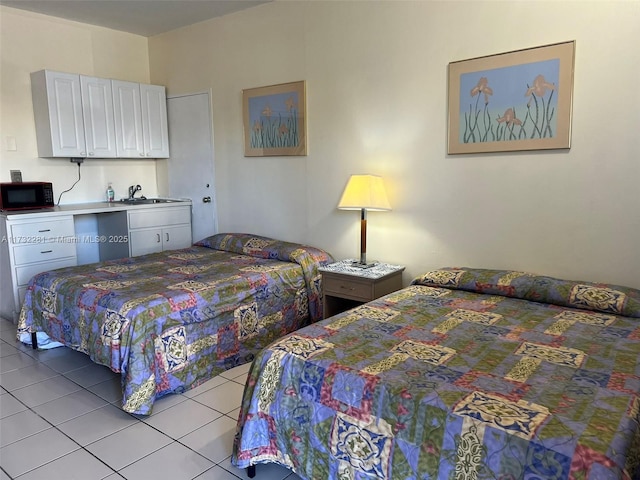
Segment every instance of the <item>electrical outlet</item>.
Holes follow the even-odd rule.
[[[22,181],[22,174],[20,170],[10,170],[11,183],[12,182],[17,183],[21,183]]]

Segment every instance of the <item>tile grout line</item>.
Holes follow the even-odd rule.
[[[111,470],[112,470],[112,474],[117,472],[113,468],[106,464],[103,460],[96,456],[86,449],[74,439],[61,430],[55,425],[25,404],[18,398],[13,395],[12,392],[7,390],[7,394],[11,395],[15,400],[24,405],[27,410],[28,411],[36,415],[45,422],[52,428],[66,437],[79,447],[54,459],[37,466],[18,475],[18,478],[46,465],[78,451],[83,450],[91,455]],[[12,445],[26,439],[42,433],[44,430],[34,433],[14,442],[7,444],[3,448],[7,446]],[[12,477],[5,471],[10,478]]]
[[[79,443],[37,412],[23,402],[10,391],[5,389],[6,393],[26,408],[26,410],[36,415],[48,424],[52,428],[59,432],[79,447],[67,453],[40,465],[38,465],[31,469],[20,474],[17,479],[21,476],[25,475],[48,464],[58,460],[79,450],[83,450],[99,461],[112,471],[111,475],[115,473],[120,475],[120,471],[164,448],[174,443],[177,443],[191,451],[206,460],[212,464],[208,469],[197,475],[199,476],[214,467],[220,467],[230,474],[236,476],[231,472],[230,472],[223,467],[221,462],[215,462],[179,440],[196,431],[197,429],[187,433],[178,438],[173,437],[153,426],[136,417],[128,412],[124,412],[139,422],[137,424],[142,423],[146,426],[165,436],[171,440],[170,443],[153,451],[148,453],[132,462],[116,470],[94,454],[89,450],[86,447],[117,433],[129,427],[125,427],[121,429],[111,433],[84,446]],[[102,400],[108,401],[106,405],[114,405],[110,402],[91,391],[87,388],[68,378],[64,374],[60,373],[58,376],[63,377],[79,386],[84,391],[88,392]],[[217,411],[209,406],[195,400],[196,402],[221,414],[218,418],[226,417],[233,420],[233,418],[222,412]],[[11,445],[18,442],[39,434],[45,430],[34,433],[9,444],[5,445],[6,446]],[[99,407],[82,415],[90,414],[104,407]],[[216,420],[211,421],[197,428],[201,428]],[[81,417],[81,415],[67,420],[68,421]],[[36,382],[27,386],[35,385],[42,382]],[[230,457],[225,457],[223,461],[227,459]],[[41,405],[43,405],[51,402],[46,402]],[[7,472],[10,478],[12,478]]]
[[[7,394],[25,409],[7,416],[6,418],[25,411],[32,413],[45,422],[50,427],[8,444],[7,446],[37,435],[52,428],[70,440],[75,448],[71,451],[36,466],[20,474],[17,479],[29,473],[50,463],[58,461],[62,458],[82,450],[105,466],[112,473],[107,473],[102,479],[114,476],[123,477],[121,471],[146,458],[164,448],[176,443],[194,453],[211,464],[207,469],[197,474],[192,480],[204,475],[211,470],[218,468],[234,479],[243,479],[237,473],[225,468],[225,462],[230,462],[231,454],[216,462],[184,443],[184,438],[201,428],[220,419],[225,418],[233,422],[237,422],[237,415],[232,414],[242,405],[237,406],[228,412],[223,412],[212,407],[203,401],[186,395],[184,391],[178,395],[184,396],[184,401],[191,400],[219,414],[215,419],[201,425],[189,432],[176,438],[130,413],[124,412],[136,421],[136,423],[119,429],[91,442],[84,446],[40,414],[15,395],[16,390],[29,387],[58,378],[62,378],[77,386],[78,390],[45,402],[37,406],[44,405],[76,392],[86,392],[106,403],[102,407],[95,408],[90,411],[64,421],[60,425],[83,416],[92,414],[103,407],[112,406],[122,410],[119,400],[111,401],[105,387],[105,393],[106,398],[93,391],[88,387],[67,376],[70,372],[75,372],[89,365],[99,365],[91,363],[69,370],[59,371],[49,366],[40,358],[45,350],[32,350],[35,354],[15,346],[8,342],[4,338],[0,338],[0,346],[10,346],[16,350],[9,355],[25,354],[34,360],[33,365],[43,366],[52,370],[55,375],[12,390],[3,387],[0,391],[3,395]],[[146,454],[132,462],[116,470],[95,454],[90,451],[87,447],[118,433],[132,426],[138,425],[141,423],[169,439],[169,443]],[[242,373],[233,377],[223,375],[229,371],[224,371],[220,375],[223,382],[200,393],[200,395],[230,383],[244,387],[249,372]],[[9,321],[0,317],[0,325],[5,326]],[[13,478],[4,468],[0,469],[9,478]],[[0,328],[1,332],[11,331],[11,328]],[[178,406],[180,402],[168,407],[169,409]],[[290,478],[291,472],[283,477],[283,479]],[[110,380],[105,380],[96,384],[105,383]],[[21,370],[19,368],[15,368],[9,371]]]

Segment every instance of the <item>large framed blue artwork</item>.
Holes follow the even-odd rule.
[[[245,156],[302,156],[307,155],[306,109],[306,86],[304,81],[295,82],[243,90],[244,151]]]
[[[574,67],[575,41],[559,43],[448,63],[448,154],[456,154],[557,149],[569,149],[571,141],[571,125]]]

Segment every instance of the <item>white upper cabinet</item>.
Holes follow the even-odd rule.
[[[87,156],[97,158],[113,158],[117,156],[115,138],[114,111],[111,80],[80,75],[86,149]]]
[[[79,75],[42,70],[31,74],[33,105],[37,136],[38,152],[40,157],[87,157],[82,107],[81,88]]]
[[[120,157],[139,158],[165,158],[169,157],[166,99],[166,95],[164,86],[141,84],[131,82],[113,80],[114,104],[116,131],[116,148]]]
[[[136,158],[145,157],[142,128],[142,119],[140,95],[140,84],[136,83],[116,80],[112,80],[112,84],[114,99],[114,113],[116,129],[116,143],[117,155],[121,157]]]
[[[169,154],[166,99],[165,87],[43,70],[31,74],[33,102],[39,157],[120,158],[167,158]]]
[[[163,86],[140,84],[140,92],[142,112],[142,118],[144,145],[146,156],[157,158],[165,158],[169,157],[169,147],[167,117],[167,108],[165,87]]]

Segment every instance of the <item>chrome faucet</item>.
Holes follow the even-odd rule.
[[[129,199],[133,199],[135,195],[135,193],[142,190],[142,187],[139,185],[132,186],[128,187]]]

